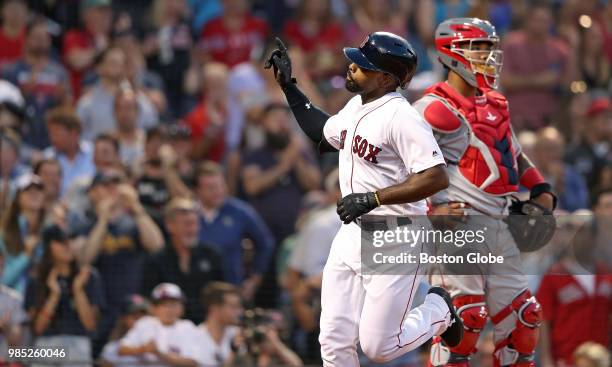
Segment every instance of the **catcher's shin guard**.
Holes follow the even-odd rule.
[[[480,333],[486,324],[488,314],[485,306],[484,295],[460,295],[453,298],[453,303],[459,316],[462,320],[464,325],[464,331],[463,338],[459,344],[451,349],[445,346],[441,339],[437,337],[433,340],[430,357],[430,366],[463,367],[469,366],[469,360],[471,355],[476,352],[476,347]]]
[[[542,321],[543,315],[541,306],[529,290],[524,290],[507,306],[498,313],[492,317],[493,324],[498,324],[512,313],[516,313],[517,317],[516,326],[506,338],[498,342],[495,349],[494,358],[495,367],[507,366],[524,367],[535,367],[534,354],[537,344],[539,333],[539,327]]]

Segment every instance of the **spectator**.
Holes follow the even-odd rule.
[[[80,140],[82,129],[81,121],[71,108],[67,107],[57,107],[47,112],[45,118],[49,135],[51,146],[44,151],[45,158],[54,158],[58,160],[60,164],[62,173],[62,182],[61,189],[62,195],[66,192],[70,184],[80,179],[92,177],[95,172],[92,147],[88,142]]]
[[[143,53],[140,39],[137,36],[134,29],[130,28],[116,30],[113,39],[113,45],[121,49],[126,54],[126,77],[134,90],[143,95],[150,101],[159,115],[167,115],[167,102],[165,94],[164,82],[161,76],[154,71],[147,68],[146,58]]]
[[[53,225],[43,231],[44,254],[35,274],[28,284],[25,301],[25,307],[31,317],[36,347],[49,347],[64,348],[67,353],[67,360],[73,364],[84,365],[92,359],[90,336],[96,331],[99,317],[105,306],[104,294],[100,278],[96,270],[88,266],[79,267],[74,250],[66,234],[59,226]]]
[[[243,186],[249,202],[261,216],[271,230],[277,243],[281,243],[284,239],[294,232],[299,208],[304,192],[318,188],[320,181],[320,172],[314,161],[312,154],[297,135],[291,132],[289,110],[285,105],[271,104],[263,111],[261,123],[265,132],[266,142],[264,147],[244,154],[242,159],[243,165],[241,176]],[[272,260],[264,279],[256,301],[261,307],[276,307],[278,287],[276,277],[275,255]]]
[[[316,80],[336,74],[345,64],[342,53],[340,52],[344,38],[342,26],[332,18],[331,0],[316,0],[314,1],[303,1],[299,6],[295,19],[286,21],[283,32],[288,41],[295,47],[299,47],[304,53],[305,62],[309,67],[308,72],[311,77]]]
[[[242,183],[245,191],[250,202],[268,225],[278,243],[294,232],[294,227],[300,202],[304,192],[318,188],[320,181],[320,172],[315,164],[312,154],[297,135],[291,131],[290,122],[290,112],[287,106],[276,104],[270,104],[266,108],[261,119],[261,124],[265,132],[266,138],[265,146],[257,150],[245,153],[243,158]]]
[[[406,35],[407,28],[404,8],[394,8],[389,0],[356,0],[353,6],[353,18],[350,24],[346,29],[346,37],[349,44],[360,44],[368,34],[378,31],[388,31],[402,36]]]
[[[27,316],[22,307],[23,298],[19,293],[12,289],[0,284],[0,363],[7,363],[4,356],[8,356],[8,347],[20,347],[23,343],[23,326],[27,321]],[[4,255],[0,251],[0,278],[2,277],[4,268]]]
[[[44,159],[36,163],[34,167],[33,173],[39,177],[43,186],[44,198],[44,205],[45,209],[48,213],[59,203],[62,177],[61,167],[58,160],[54,159]]]
[[[601,259],[592,248],[600,228],[587,222],[578,231],[572,239],[573,248],[569,249],[562,259],[551,267],[543,277],[537,293],[537,298],[542,306],[544,317],[540,335],[540,342],[543,352],[542,359],[543,365],[549,366],[566,364],[572,366],[573,354],[577,347],[586,341],[592,341],[605,345],[610,345],[609,321],[612,314],[612,276],[607,269],[609,264],[601,263]],[[605,198],[601,195],[599,201]]]
[[[201,206],[199,241],[209,241],[215,245],[223,260],[224,280],[235,285],[242,287],[242,296],[246,301],[251,301],[267,269],[274,245],[273,238],[267,226],[255,210],[249,205],[235,198],[228,196],[226,181],[221,167],[213,162],[203,162],[197,171],[195,192]],[[242,242],[246,238],[252,240],[254,245],[253,261],[251,274],[245,274],[244,264],[246,259]]]
[[[198,326],[198,333],[197,338],[201,353],[198,360],[200,364],[205,366],[222,365],[228,365],[232,351],[232,344],[236,337],[240,334],[240,330],[239,326],[243,312],[242,303],[240,296],[239,289],[232,285],[227,283],[217,282],[212,282],[201,292],[201,299],[205,312],[205,321]]]
[[[123,172],[123,167],[121,164],[119,153],[119,142],[115,137],[109,134],[103,133],[98,135],[93,143],[93,160],[96,173],[101,172],[105,172],[109,170],[114,171],[118,170]],[[77,179],[73,182],[66,193],[62,197],[62,201],[67,203],[67,207],[70,211],[84,215],[84,211],[88,208],[89,201],[88,192],[92,182],[92,176]]]
[[[185,73],[190,66],[191,52],[193,41],[188,21],[188,14],[189,8],[185,0],[155,0],[152,7],[152,20],[151,29],[148,33],[143,43],[143,52],[150,68],[162,76],[165,87],[171,114],[178,117],[182,115],[185,110],[185,95],[183,87]]]
[[[24,112],[25,102],[21,92],[14,84],[8,81],[0,79],[0,129],[11,129],[21,135],[24,129],[22,125],[23,125],[25,114]]]
[[[170,201],[165,210],[164,216],[166,229],[168,233],[168,243],[162,251],[148,258],[144,273],[143,291],[147,292],[154,288],[157,283],[170,282],[178,284],[184,290],[186,297],[186,318],[196,322],[202,321],[203,313],[199,304],[201,291],[209,282],[222,279],[222,265],[218,254],[204,243],[200,243],[198,239],[199,224],[198,222],[197,207],[192,200],[184,198],[178,198]]]
[[[241,337],[234,339],[234,348],[237,352],[231,355],[228,365],[252,365],[264,367],[269,367],[281,365],[291,367],[301,367],[303,364],[300,358],[283,343],[279,336],[279,324],[282,320],[280,315],[271,310],[267,311],[262,309],[257,308],[245,311],[243,324],[246,324],[241,331]]]
[[[117,122],[117,135],[119,142],[119,151],[122,163],[133,172],[137,170],[135,166],[141,162],[144,156],[145,134],[145,130],[138,126],[139,112],[140,114],[137,96],[132,89],[124,89],[120,89],[115,97],[114,106],[114,115]]]
[[[173,167],[185,182],[191,182],[194,170],[194,162],[191,158],[193,154],[192,134],[191,129],[187,126],[178,124],[174,124],[167,127],[166,132],[166,136],[170,150],[174,154],[174,158],[172,161]]]
[[[62,52],[64,60],[70,71],[71,85],[75,98],[80,97],[83,85],[82,85],[85,74],[91,70],[94,64],[94,59],[108,47],[112,25],[112,17],[111,0],[80,0],[80,16],[83,28],[70,30],[64,34]]]
[[[543,2],[539,2],[532,5],[520,30],[509,33],[503,43],[504,59],[504,68],[502,73],[501,84],[505,91],[512,109],[513,116],[512,120],[515,128],[536,130],[549,124],[553,114],[560,107],[559,102],[560,92],[564,91],[572,76],[570,68],[572,62],[570,52],[563,42],[550,34],[553,18],[548,4]]]
[[[336,203],[341,197],[337,170],[333,170],[325,179],[326,197],[325,207],[310,214],[297,234],[297,239],[290,256],[284,286],[290,295],[292,308],[301,330],[306,331],[308,361],[314,363],[322,363],[320,356],[320,344],[318,343],[320,307],[320,294],[323,269],[328,257],[332,241],[341,225],[336,219]]]
[[[610,246],[610,240],[612,237],[612,186],[608,186],[606,189],[602,189],[595,193],[593,203],[593,209],[595,216],[595,225],[597,229],[597,235],[592,243],[593,247],[593,251],[598,259],[609,267],[612,266],[612,246]]]
[[[26,289],[29,269],[34,265],[41,256],[40,235],[45,215],[43,187],[39,177],[29,174],[21,177],[16,184],[17,191],[7,210],[3,213],[0,230],[0,252],[4,254],[5,266],[1,283],[23,294]]]
[[[249,7],[251,0],[222,0],[223,11],[222,15],[212,20],[206,24],[202,30],[200,37],[200,48],[204,55],[204,59],[209,59],[226,64],[230,68],[244,62],[250,61],[251,53],[256,47],[262,47],[265,40],[268,36],[269,31],[267,23],[249,14]]]
[[[566,161],[572,165],[584,177],[591,192],[598,183],[601,171],[606,162],[607,155],[612,151],[612,147],[609,142],[612,140],[612,108],[608,97],[600,97],[594,99],[587,110],[580,141],[577,145],[570,148],[567,154]]]
[[[196,335],[195,325],[190,321],[181,319],[184,309],[184,302],[185,298],[181,290],[177,285],[170,283],[161,283],[154,288],[151,296],[153,303],[151,310],[151,316],[144,316],[139,319],[134,326],[120,342],[119,356],[133,356],[139,359],[140,364],[154,364],[158,366],[197,366],[197,359],[200,352]]]
[[[87,140],[93,140],[99,134],[103,132],[111,133],[116,130],[117,124],[113,114],[115,97],[121,87],[126,87],[126,70],[127,64],[125,52],[118,48],[109,48],[98,57],[96,66],[99,79],[89,92],[81,97],[77,104],[77,112],[83,123],[83,137]],[[149,99],[141,93],[137,93],[139,112],[138,126],[147,129],[157,124],[158,120],[157,112]]]
[[[121,169],[122,165],[120,155],[120,144],[117,138],[113,135],[105,133],[102,133],[95,138],[94,143],[94,151],[93,158],[95,167],[97,172],[115,169]]]
[[[168,144],[163,143],[166,139],[166,130],[159,127],[147,131],[142,175],[138,179],[136,185],[139,196],[141,202],[148,212],[163,229],[163,209],[171,197],[190,197],[191,193],[182,180],[178,173],[177,167],[177,155],[173,148]]]
[[[7,0],[2,3],[1,12],[2,27],[0,29],[0,68],[15,61],[22,56],[25,36],[25,30],[28,17],[28,8],[26,0]]]
[[[610,81],[612,76],[611,67],[611,63],[605,55],[604,42],[602,31],[598,26],[594,25],[587,28],[581,28],[581,38],[580,47],[576,49],[577,54],[578,66],[580,74],[579,80],[584,81],[588,90],[601,88],[606,89],[611,86]]]
[[[610,351],[605,346],[595,343],[591,342],[587,342],[579,346],[574,353],[574,365],[577,367],[609,367],[611,362],[610,359]]]
[[[598,180],[597,186],[596,186],[594,191],[596,192],[604,190],[608,188],[612,187],[612,158],[610,158],[606,163],[600,173],[600,176]]]
[[[139,292],[142,285],[142,276],[145,253],[157,252],[163,246],[163,238],[159,229],[143,208],[133,187],[125,183],[123,175],[118,170],[108,170],[97,173],[92,181],[88,194],[90,203],[83,216],[71,211],[68,216],[68,227],[72,236],[84,236],[85,244],[78,254],[82,263],[96,266],[104,282],[104,290],[108,300],[108,309],[104,316],[100,327],[102,336],[106,336],[114,323],[120,309],[122,300],[128,295]]]
[[[19,87],[25,97],[25,109],[28,115],[28,123],[24,131],[24,142],[36,150],[43,150],[49,146],[49,139],[44,118],[45,114],[48,110],[61,104],[69,104],[71,99],[68,73],[62,65],[52,59],[52,51],[51,36],[49,32],[49,26],[46,20],[38,18],[28,25],[25,35],[24,55],[4,71],[4,77]]]
[[[589,199],[588,194],[588,190],[584,178],[570,166],[563,162],[562,158],[564,154],[565,148],[564,140],[559,131],[551,126],[538,131],[537,135],[537,139],[533,150],[534,154],[533,159],[535,164],[548,182],[552,184],[554,192],[558,195],[558,208],[571,212],[583,208],[587,208]]]
[[[109,338],[109,342],[103,348],[100,358],[102,367],[131,367],[136,365],[140,362],[137,357],[129,356],[121,356],[117,353],[119,352],[120,341],[135,324],[140,318],[148,314],[149,305],[145,298],[139,295],[135,294],[127,297],[121,311],[121,315],[117,321]]]
[[[206,159],[219,162],[224,158],[225,140],[225,126],[228,112],[227,108],[228,90],[228,68],[223,64],[215,62],[208,62],[203,67],[201,84],[202,88],[202,99],[194,109],[185,117],[185,121],[191,130],[191,138],[194,149],[193,154],[193,158],[197,160]]]
[[[599,26],[602,31],[603,36],[604,40],[604,51],[609,63],[612,64],[612,3],[609,2],[604,5],[604,8],[599,18]]]
[[[15,192],[15,187],[16,179],[29,171],[29,167],[20,162],[19,156],[21,149],[21,141],[19,137],[13,130],[6,128],[0,128],[0,208],[3,213],[9,201],[13,196]]]

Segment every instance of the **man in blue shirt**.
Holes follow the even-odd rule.
[[[242,294],[245,300],[251,300],[261,281],[262,276],[266,271],[274,246],[274,240],[270,231],[261,218],[250,205],[228,195],[227,185],[221,168],[218,164],[209,161],[202,164],[198,169],[195,176],[195,193],[201,205],[200,226],[200,241],[215,244],[218,251],[222,256],[225,281],[242,286]],[[251,273],[245,278],[242,240],[246,238],[253,241],[255,250]]]
[[[58,160],[60,164],[62,173],[62,181],[61,190],[63,196],[70,184],[79,179],[93,177],[96,171],[93,160],[93,150],[91,144],[80,140],[81,134],[81,123],[79,119],[72,109],[68,107],[57,107],[46,114],[47,129],[52,146],[48,148],[44,151],[45,158],[54,158]]]

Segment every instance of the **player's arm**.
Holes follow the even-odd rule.
[[[272,68],[277,81],[281,87],[287,99],[289,105],[300,127],[311,140],[318,145],[320,152],[336,151],[337,150],[328,143],[323,134],[323,128],[330,115],[312,104],[311,102],[297,86],[296,81],[292,76],[291,69],[291,62],[286,48],[280,39],[276,39],[278,48],[273,51],[265,64],[265,68]]]
[[[523,152],[520,152],[517,157],[517,166],[521,185],[530,190],[530,200],[531,200],[547,209],[552,211],[556,206],[557,199],[553,192],[552,187],[549,183],[547,183],[541,173]]]
[[[439,191],[446,189],[449,185],[449,179],[444,164],[439,164],[416,173],[409,176],[407,180],[402,183],[395,185],[373,192],[349,194],[338,201],[337,206],[337,212],[343,222],[347,224],[360,216],[369,212],[379,206],[384,205],[401,204],[419,201],[424,199],[434,194]]]
[[[377,191],[378,198],[381,205],[401,204],[419,201],[431,196],[439,191],[446,189],[449,185],[449,179],[444,165],[440,164],[412,175],[403,183],[385,188],[381,190]]]

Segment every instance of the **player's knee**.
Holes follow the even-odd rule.
[[[321,352],[323,356],[332,356],[344,353],[356,353],[355,336],[353,335],[349,335],[340,328],[336,327],[327,327],[329,328],[322,329],[318,339],[321,346]]]
[[[384,363],[389,361],[393,359],[391,355],[391,350],[388,349],[381,339],[377,338],[360,336],[360,345],[363,352],[370,360],[376,363]]]

